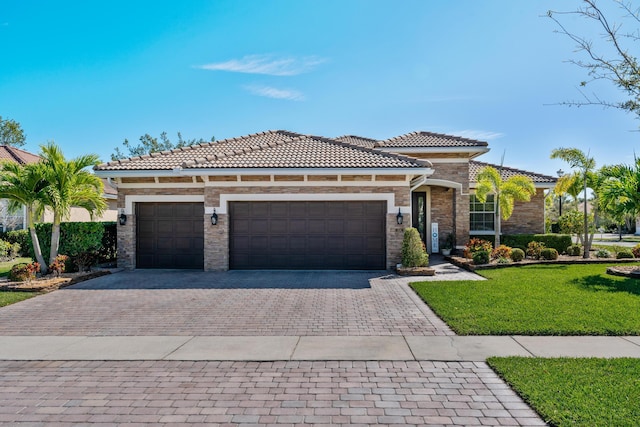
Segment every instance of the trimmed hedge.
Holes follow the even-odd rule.
[[[28,230],[14,230],[12,231],[4,232],[0,234],[0,239],[8,242],[12,244],[16,243],[20,245],[19,255],[24,257],[29,256],[30,251],[29,250],[31,243]]]
[[[545,247],[555,249],[560,253],[565,253],[568,247],[572,244],[571,235],[565,234],[521,234],[517,235],[502,235],[502,243],[511,247],[522,247],[526,248],[530,242],[535,241],[544,243]]]
[[[101,246],[105,227],[102,222],[63,222],[60,228],[60,234],[59,254],[67,255],[72,258],[89,253],[98,253]],[[48,262],[50,254],[51,235],[52,227],[52,223],[38,223],[35,226],[44,259]],[[29,256],[35,259],[35,255],[30,235],[28,235],[28,246]]]

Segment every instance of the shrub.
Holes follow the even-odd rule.
[[[8,276],[10,281],[15,281],[19,282],[28,281],[35,279],[36,275],[40,268],[40,266],[37,262],[29,263],[19,263],[14,265],[9,272]]]
[[[424,245],[416,228],[410,227],[404,230],[402,249],[402,263],[403,267],[419,267],[428,265],[429,257],[425,250]]]
[[[545,248],[545,244],[543,242],[533,241],[527,245],[527,248],[526,255],[534,259],[540,259],[541,255],[541,251]]]
[[[497,259],[497,263],[500,264],[507,264],[511,263],[511,260],[508,258],[504,257],[500,257]]]
[[[49,266],[49,270],[55,275],[58,276],[65,271],[66,267],[66,263],[69,257],[65,255],[58,255],[54,260]]]
[[[558,251],[554,248],[544,248],[540,251],[540,255],[543,259],[548,260],[556,260],[558,257]]]
[[[492,243],[486,240],[478,238],[471,238],[467,244],[466,247],[472,255],[476,252],[481,251],[486,251],[490,253],[492,251],[493,247]]]
[[[29,230],[13,230],[1,234],[0,238],[9,242],[13,244],[18,244],[19,246],[18,252],[15,256],[29,256],[30,241]]]
[[[638,244],[632,248],[632,252],[635,258],[640,258],[640,243]]]
[[[572,256],[579,256],[581,255],[583,250],[581,245],[577,244],[571,244],[571,245],[567,247],[566,251],[567,255]]]
[[[101,248],[104,231],[104,224],[101,222],[66,222],[61,224],[59,253],[70,256],[69,262],[67,262],[67,271],[71,271],[70,267],[77,266],[79,260],[84,265],[85,259],[91,257],[96,258],[97,251]],[[52,225],[51,223],[38,223],[35,226],[45,261],[49,259],[50,251],[50,244]],[[30,257],[35,258],[30,236],[29,237],[28,249]],[[76,259],[82,256],[82,260]]]
[[[630,259],[634,258],[634,256],[631,250],[625,249],[618,252],[617,251],[616,259]]]
[[[518,235],[504,235],[502,239],[502,243],[513,248],[517,247],[526,248],[530,242],[535,241],[544,243],[546,247],[555,248],[559,253],[563,253],[567,248],[568,246],[572,244],[571,235],[567,234],[520,234]]]
[[[604,249],[598,249],[596,253],[596,257],[599,258],[609,258],[611,257],[611,253],[608,250]]]
[[[511,259],[515,262],[517,262],[522,261],[525,257],[525,253],[522,249],[518,248],[513,248],[512,251],[511,255]]]
[[[509,259],[511,258],[512,248],[509,247],[505,245],[500,245],[499,247],[494,249],[491,254],[491,258],[494,259],[504,258]]]
[[[479,250],[473,253],[473,263],[477,265],[482,264],[488,264],[490,259],[490,255],[489,251],[485,250]]]

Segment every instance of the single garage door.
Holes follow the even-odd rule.
[[[204,203],[136,203],[137,228],[136,263],[137,268],[165,268],[188,269],[204,269]]]
[[[373,201],[280,202],[231,202],[229,206],[230,224],[230,269],[350,269],[373,270],[386,269],[386,202]]]

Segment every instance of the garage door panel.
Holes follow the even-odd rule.
[[[136,241],[136,264],[138,268],[189,268],[202,269],[204,265],[204,208],[203,203],[136,203],[136,228],[137,232]]]
[[[318,202],[233,202],[229,203],[230,227],[230,268],[235,269],[384,269],[386,260],[386,202],[338,201]],[[266,216],[262,215],[266,211],[270,213]]]

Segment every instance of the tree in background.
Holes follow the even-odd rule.
[[[0,145],[9,145],[19,147],[25,145],[26,141],[26,137],[23,130],[18,122],[10,119],[4,119],[0,115]]]
[[[93,154],[81,156],[70,160],[66,160],[60,148],[53,143],[41,146],[41,153],[44,178],[47,183],[45,190],[46,195],[42,203],[53,210],[53,218],[49,264],[53,262],[58,255],[60,232],[60,224],[64,218],[68,218],[72,206],[82,207],[92,215],[102,214],[107,207],[103,197],[103,183],[98,177],[86,169],[99,163],[99,157]]]
[[[140,156],[154,152],[169,150],[197,144],[207,143],[216,141],[214,136],[209,142],[203,139],[192,139],[184,140],[180,132],[177,133],[178,137],[177,143],[172,143],[168,137],[166,132],[162,132],[158,138],[155,138],[148,134],[144,135],[139,138],[140,142],[138,145],[133,145],[126,139],[124,140],[123,145],[126,151],[125,152],[121,151],[119,147],[116,147],[114,152],[111,156],[111,160],[117,160],[125,158]]]
[[[507,220],[512,216],[515,201],[530,201],[531,197],[536,193],[535,187],[531,179],[523,175],[516,175],[511,177],[506,180],[503,180],[499,171],[490,166],[486,166],[478,173],[477,177],[476,196],[481,203],[485,203],[489,194],[494,194],[496,207],[494,215],[495,221],[495,247],[500,246],[501,223],[501,219]]]
[[[617,165],[606,167],[601,169],[601,174],[603,179],[600,191],[601,205],[606,209],[611,211],[615,219],[621,223],[626,217],[637,218],[640,214],[640,159],[636,157],[633,165]]]
[[[26,212],[27,226],[30,233],[37,262],[40,264],[41,272],[46,274],[47,268],[47,264],[44,259],[38,238],[35,228],[36,219],[41,217],[48,194],[47,193],[48,182],[46,181],[44,168],[41,163],[35,163],[23,165],[12,162],[3,162],[0,171],[0,198],[4,198],[9,200],[10,208],[17,209],[24,205]]]
[[[589,239],[589,225],[587,205],[588,200],[587,193],[588,184],[591,176],[593,177],[596,164],[594,159],[577,148],[559,148],[553,150],[550,157],[553,159],[560,159],[565,161],[573,168],[579,169],[575,173],[569,176],[577,182],[581,182],[584,199],[583,208],[583,221],[584,251],[583,258],[589,258],[589,252],[592,239]],[[594,182],[592,189],[597,190],[597,183]],[[558,182],[562,182],[562,177]]]
[[[570,38],[576,45],[577,51],[585,54],[585,59],[571,60],[570,62],[586,70],[589,79],[579,82],[582,88],[594,82],[601,81],[609,81],[625,95],[626,100],[620,101],[603,100],[596,94],[589,95],[581,91],[584,100],[576,101],[568,101],[560,104],[572,106],[595,105],[620,109],[634,114],[636,118],[640,118],[640,68],[637,57],[632,53],[638,51],[637,44],[640,40],[640,33],[638,29],[640,22],[640,10],[631,3],[624,0],[610,0],[620,9],[622,16],[618,23],[609,20],[605,15],[602,8],[597,5],[595,0],[583,0],[583,6],[573,11],[568,12],[548,11],[547,15],[559,28],[557,32]],[[561,21],[563,15],[570,15],[577,16],[593,23],[602,32],[602,36],[597,43],[585,37],[572,32]],[[623,24],[630,24],[623,28]]]

